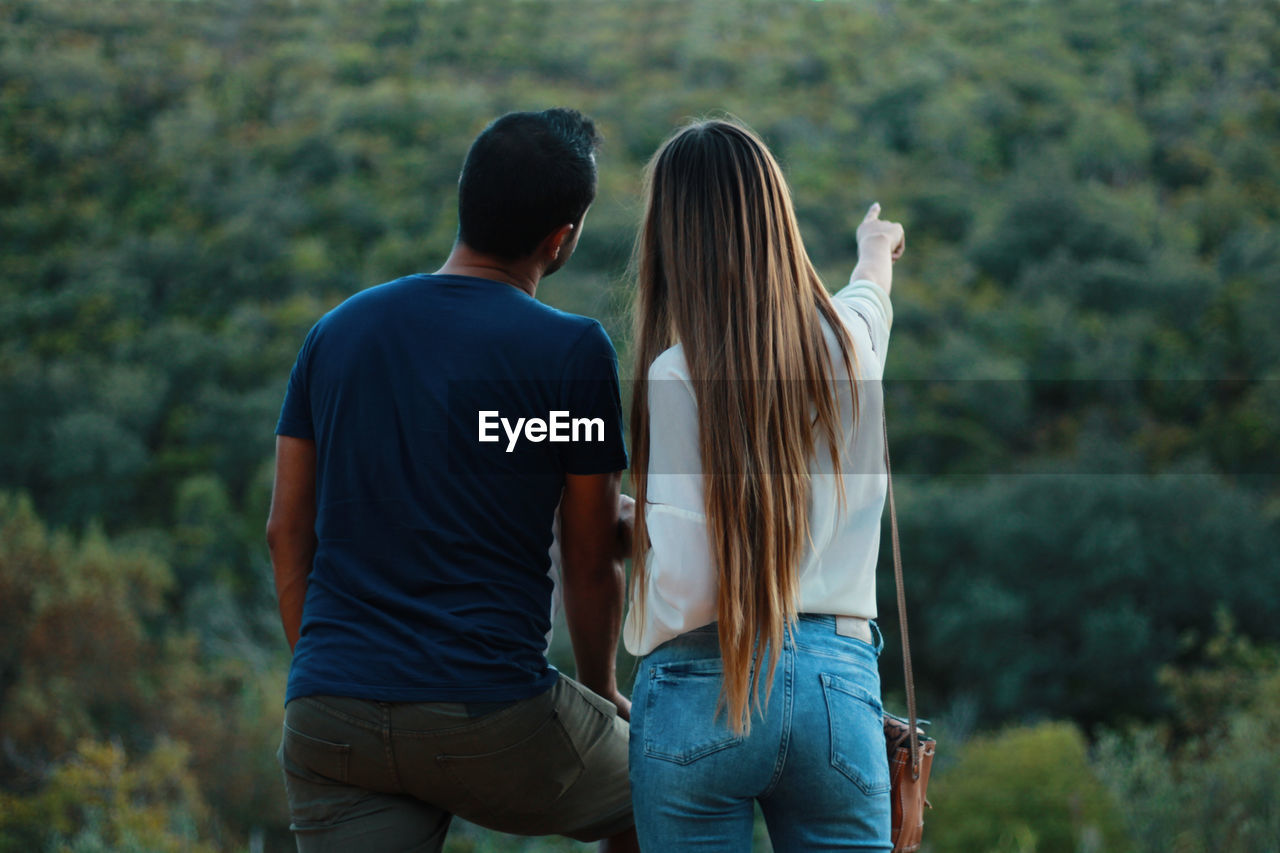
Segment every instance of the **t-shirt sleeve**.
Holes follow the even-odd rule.
[[[560,444],[561,463],[564,471],[571,474],[589,474],[608,473],[625,469],[627,465],[619,387],[617,356],[611,341],[601,325],[593,321],[570,350],[565,372],[565,385],[562,398],[571,425],[571,440]]]
[[[312,329],[303,344],[289,378],[283,403],[275,431],[277,435],[313,440],[315,436],[311,412],[311,403],[309,391],[309,370],[311,353],[318,326]]]

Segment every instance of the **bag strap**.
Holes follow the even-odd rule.
[[[899,620],[901,635],[905,682],[909,720],[909,733],[913,780],[919,778],[921,766],[921,756],[917,728],[918,722],[910,648],[903,574],[888,443],[887,424],[882,385],[882,425],[884,432],[884,458],[887,481],[887,492],[890,515],[892,548]]]

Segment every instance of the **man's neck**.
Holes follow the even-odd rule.
[[[439,275],[453,275],[483,278],[509,284],[534,297],[543,272],[532,258],[515,261],[508,261],[475,251],[461,242],[457,242],[443,265],[435,273]]]

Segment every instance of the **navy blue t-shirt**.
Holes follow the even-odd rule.
[[[292,660],[286,700],[321,693],[387,701],[506,701],[531,697],[550,687],[557,676],[544,657],[553,584],[548,574],[553,521],[565,475],[614,472],[626,467],[615,350],[599,322],[553,309],[506,283],[461,276],[414,275],[364,290],[325,315],[308,334],[293,368],[276,433],[317,443],[317,550],[308,583],[300,637]]]

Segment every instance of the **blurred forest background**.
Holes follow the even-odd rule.
[[[539,290],[545,302],[603,319],[630,371],[626,263],[638,220],[641,165],[679,122],[713,112],[732,112],[761,131],[787,168],[811,256],[834,289],[855,263],[854,227],[873,199],[907,228],[909,252],[897,268],[894,338],[886,374],[922,706],[941,741],[926,835],[929,851],[1280,851],[1280,108],[1280,1],[1266,0],[888,2],[668,0],[487,2],[220,0],[0,0],[0,851],[282,851],[292,848],[276,751],[287,663],[264,541],[275,420],[294,355],[313,321],[355,290],[440,264],[455,237],[455,179],[469,141],[503,111],[567,104],[593,115],[603,132],[600,191],[573,263]],[[513,839],[459,826],[448,850],[584,850],[570,841]],[[880,580],[886,700],[901,709],[890,572]],[[554,661],[571,670],[562,630]]]

